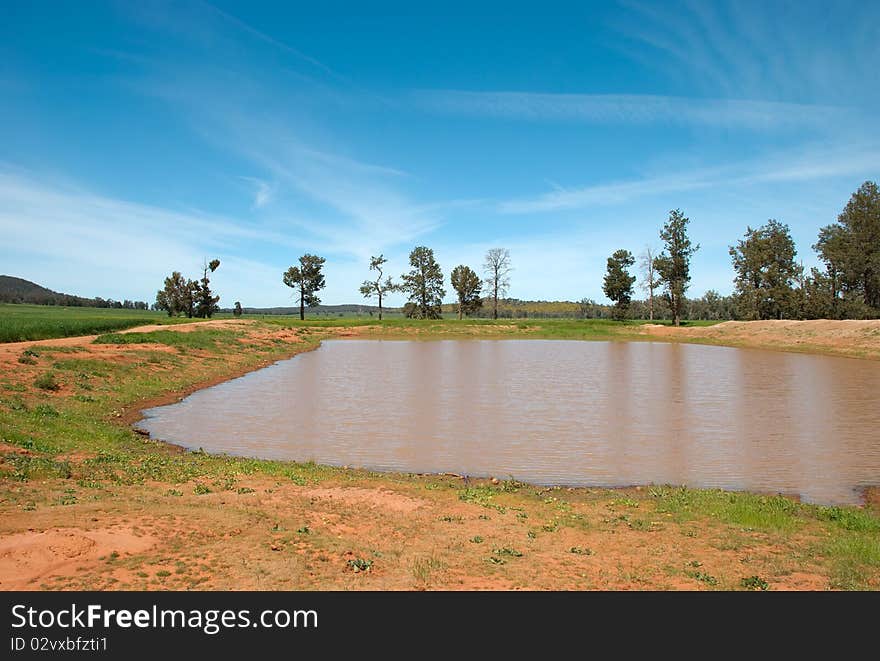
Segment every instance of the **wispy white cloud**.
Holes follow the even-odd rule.
[[[710,99],[641,95],[564,94],[443,90],[420,90],[411,93],[411,99],[417,107],[433,112],[530,121],[557,121],[597,123],[649,124],[653,123],[697,125],[767,130],[786,128],[825,128],[843,120],[853,112],[843,107],[729,99]]]
[[[564,189],[556,186],[550,191],[533,197],[507,200],[498,203],[497,210],[502,213],[514,214],[559,211],[623,204],[645,197],[691,191],[699,189],[723,188],[780,182],[801,182],[842,177],[876,177],[880,170],[880,145],[867,143],[819,147],[777,153],[762,159],[657,175],[650,174],[640,178]]]
[[[268,205],[273,199],[275,195],[275,187],[270,183],[258,178],[252,177],[242,176],[241,179],[250,183],[254,189],[254,198],[252,206],[253,209],[260,209]]]
[[[245,225],[233,219],[211,214],[176,210],[136,203],[98,194],[68,182],[38,178],[25,171],[0,168],[0,231],[4,238],[0,252],[0,261],[9,273],[32,279],[57,290],[116,298],[151,297],[171,268],[194,273],[204,257],[220,257],[226,272],[229,265],[247,261],[236,255],[247,245],[279,245],[299,249],[303,245],[283,233],[260,227]],[[275,276],[256,287],[252,276],[237,285],[241,291],[254,284],[255,290],[246,292],[252,300],[261,290],[271,293],[273,284],[280,284],[279,265],[254,263],[246,269],[249,273],[271,272]],[[95,281],[103,283],[98,292],[94,287]],[[276,293],[281,294],[284,288],[279,285]]]
[[[702,0],[672,0],[660,4],[631,0],[618,0],[623,10],[612,19],[612,26],[622,38],[614,41],[614,46],[640,63],[664,72],[672,80],[690,87],[697,85],[707,94],[727,97],[811,102],[816,99],[839,99],[851,106],[869,107],[871,99],[876,100],[880,74],[875,64],[880,51],[876,28],[880,15],[878,4],[844,0],[835,4],[833,12],[825,2],[801,2],[787,4],[782,12],[775,3],[757,3],[728,0],[709,3]],[[844,37],[833,41],[826,38],[834,32]]]

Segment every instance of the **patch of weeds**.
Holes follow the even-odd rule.
[[[573,554],[580,555],[589,556],[593,554],[593,552],[591,549],[577,546],[572,546],[568,551]]]
[[[302,526],[296,530],[296,533],[301,534],[308,534],[311,532],[309,527],[307,526]]]
[[[489,562],[496,565],[501,565],[506,564],[506,560],[500,557],[495,556],[491,556],[488,558],[488,562]]]
[[[9,408],[13,411],[27,411],[28,409],[27,405],[21,397],[16,395],[11,398],[5,402]]]
[[[688,566],[696,568],[702,567],[703,563],[697,560],[693,560],[688,563]]]
[[[211,489],[206,485],[201,483],[197,483],[194,489],[194,495],[203,495],[211,493]]]
[[[473,537],[468,540],[472,543],[478,544],[483,542],[484,538],[478,535]]]
[[[756,575],[745,577],[740,580],[740,586],[746,589],[753,590],[758,590],[765,591],[769,589],[769,584],[766,580]]]
[[[156,572],[156,576],[161,578],[165,578],[166,577],[171,576],[171,572],[166,570],[161,570]]]
[[[231,491],[235,489],[235,484],[236,480],[232,477],[224,477],[216,480],[212,482],[213,486],[217,487],[218,489],[227,491]]]
[[[533,530],[528,530],[527,533],[527,537],[530,539],[536,539],[537,535],[535,531]]]
[[[63,506],[77,504],[77,498],[75,490],[71,489],[67,489],[61,497],[57,500],[58,504]]]
[[[501,547],[499,548],[494,548],[493,552],[496,556],[503,557],[522,557],[523,553],[515,549],[508,547]]]
[[[432,573],[441,569],[443,565],[441,561],[432,556],[428,557],[418,558],[413,562],[412,573],[415,579],[424,583],[428,582]]]
[[[54,407],[48,404],[39,404],[33,409],[33,413],[40,416],[47,417],[58,417],[60,414],[58,410]]]
[[[27,481],[33,479],[58,477],[56,478],[68,479],[73,475],[69,461],[58,461],[48,458],[23,455],[17,455],[12,457],[6,456],[6,462],[12,465],[13,470],[12,479],[19,481]]]
[[[438,520],[444,522],[449,522],[462,523],[463,520],[461,516],[455,516],[445,515],[437,518]]]
[[[256,490],[252,488],[246,487],[241,487],[237,489],[237,493],[240,495],[255,493]]]
[[[718,582],[717,578],[707,573],[698,571],[689,571],[685,573],[690,577],[694,579],[705,583],[712,586],[717,586]]]
[[[843,529],[856,532],[876,532],[880,531],[880,517],[869,511],[861,509],[841,507],[824,507],[818,508],[818,519],[833,522]]]
[[[88,395],[78,394],[74,396],[74,400],[86,403],[93,403],[98,400]]]
[[[33,382],[34,386],[42,390],[49,391],[56,391],[60,390],[61,386],[54,373],[50,371],[51,372],[46,372],[38,376]]]
[[[783,496],[768,496],[719,490],[694,490],[683,487],[654,487],[649,490],[648,494],[657,500],[657,512],[672,514],[678,522],[708,516],[725,523],[752,530],[768,530],[786,532],[798,527],[804,522],[800,516],[805,510],[803,505]]]
[[[27,501],[22,507],[23,510],[28,511],[34,511],[37,509],[36,504],[34,501]]]
[[[633,530],[642,531],[646,531],[650,532],[658,529],[654,527],[654,523],[650,521],[642,519],[634,519],[627,522],[628,527]]]
[[[516,518],[523,520],[528,519],[528,516],[526,512],[518,512],[516,516],[518,517]]]
[[[347,565],[356,573],[369,571],[373,565],[373,561],[358,557],[358,558],[348,560]]]
[[[484,507],[494,509],[502,513],[506,512],[506,508],[492,502],[497,490],[487,484],[483,486],[465,488],[458,496],[461,501],[478,504]]]
[[[877,569],[880,565],[880,537],[872,534],[845,533],[836,536],[826,548],[825,552],[832,562],[831,587],[839,589],[854,590],[877,589],[871,582],[872,577],[876,577]]]
[[[34,356],[28,355],[27,351],[18,357],[18,362],[25,365],[36,365],[38,362]]]
[[[183,496],[183,492],[176,489],[171,488],[166,491],[166,495],[171,496],[178,497]]]
[[[558,531],[558,522],[552,521],[542,526],[542,531],[550,533]]]
[[[639,502],[632,499],[628,497],[624,497],[613,500],[608,504],[611,506],[624,506],[628,507],[637,508],[640,506]]]

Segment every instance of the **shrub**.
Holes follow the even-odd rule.
[[[37,377],[34,382],[34,386],[40,389],[48,391],[60,391],[61,385],[57,380],[53,372],[46,372]]]

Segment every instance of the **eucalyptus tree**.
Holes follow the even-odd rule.
[[[802,269],[795,259],[797,251],[788,226],[771,218],[765,225],[755,229],[747,227],[745,237],[729,249],[736,275],[735,282],[740,317],[747,319],[780,319],[786,316],[796,316],[794,282],[802,275]]]
[[[603,290],[607,297],[615,303],[613,310],[613,316],[617,321],[625,318],[632,298],[633,288],[636,278],[627,271],[635,262],[633,255],[627,250],[621,249],[614,252],[607,260],[607,268],[603,283]]]
[[[369,299],[374,297],[378,297],[379,320],[382,320],[383,310],[383,298],[388,294],[398,290],[400,286],[394,283],[389,275],[383,282],[383,266],[387,261],[381,253],[378,257],[370,257],[370,271],[376,271],[377,275],[375,280],[365,280],[358,290],[365,298]]]
[[[417,246],[411,252],[409,258],[411,270],[401,276],[402,283],[399,287],[407,293],[410,301],[416,306],[412,316],[423,319],[438,319],[442,317],[441,312],[442,300],[446,293],[443,287],[443,274],[434,257],[433,250],[423,246]]]
[[[220,259],[214,259],[209,262],[205,262],[203,266],[203,276],[194,289],[195,315],[202,318],[209,318],[219,309],[218,304],[221,297],[215,296],[210,288],[210,282],[208,274],[216,271],[220,264]]]
[[[300,308],[300,319],[304,321],[305,306],[314,307],[320,304],[320,299],[316,293],[325,287],[325,281],[322,269],[325,262],[325,258],[310,254],[305,254],[299,258],[300,267],[292,266],[283,274],[283,283],[299,294]]]
[[[817,243],[813,246],[825,264],[832,289],[832,299],[837,305],[837,299],[842,298],[849,308],[848,313],[852,316],[877,316],[880,312],[880,189],[875,182],[866,181],[852,195],[836,222],[821,229]]]
[[[492,299],[493,305],[493,319],[498,319],[498,299],[504,297],[508,290],[510,285],[509,275],[512,270],[510,254],[508,249],[494,248],[487,251],[483,267],[488,292]]]
[[[482,285],[480,277],[470,267],[463,265],[459,265],[452,270],[451,277],[451,284],[457,295],[458,318],[461,320],[465,314],[469,315],[477,311],[482,305],[481,291]]]
[[[699,245],[693,245],[687,233],[687,227],[690,221],[679,209],[670,212],[667,220],[660,232],[660,237],[664,242],[664,249],[654,260],[654,267],[657,273],[659,282],[664,288],[664,296],[672,314],[674,326],[680,325],[685,302],[685,294],[691,280],[690,269],[690,258],[699,249]]]

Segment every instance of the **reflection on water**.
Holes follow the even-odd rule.
[[[648,343],[517,340],[491,341],[325,341],[317,350],[195,394],[174,405],[149,410],[142,424],[153,436],[188,447],[214,452],[411,472],[452,472],[476,476],[496,475],[541,484],[588,485],[675,484],[796,494],[813,503],[857,503],[859,487],[880,483],[880,362],[709,346]]]

